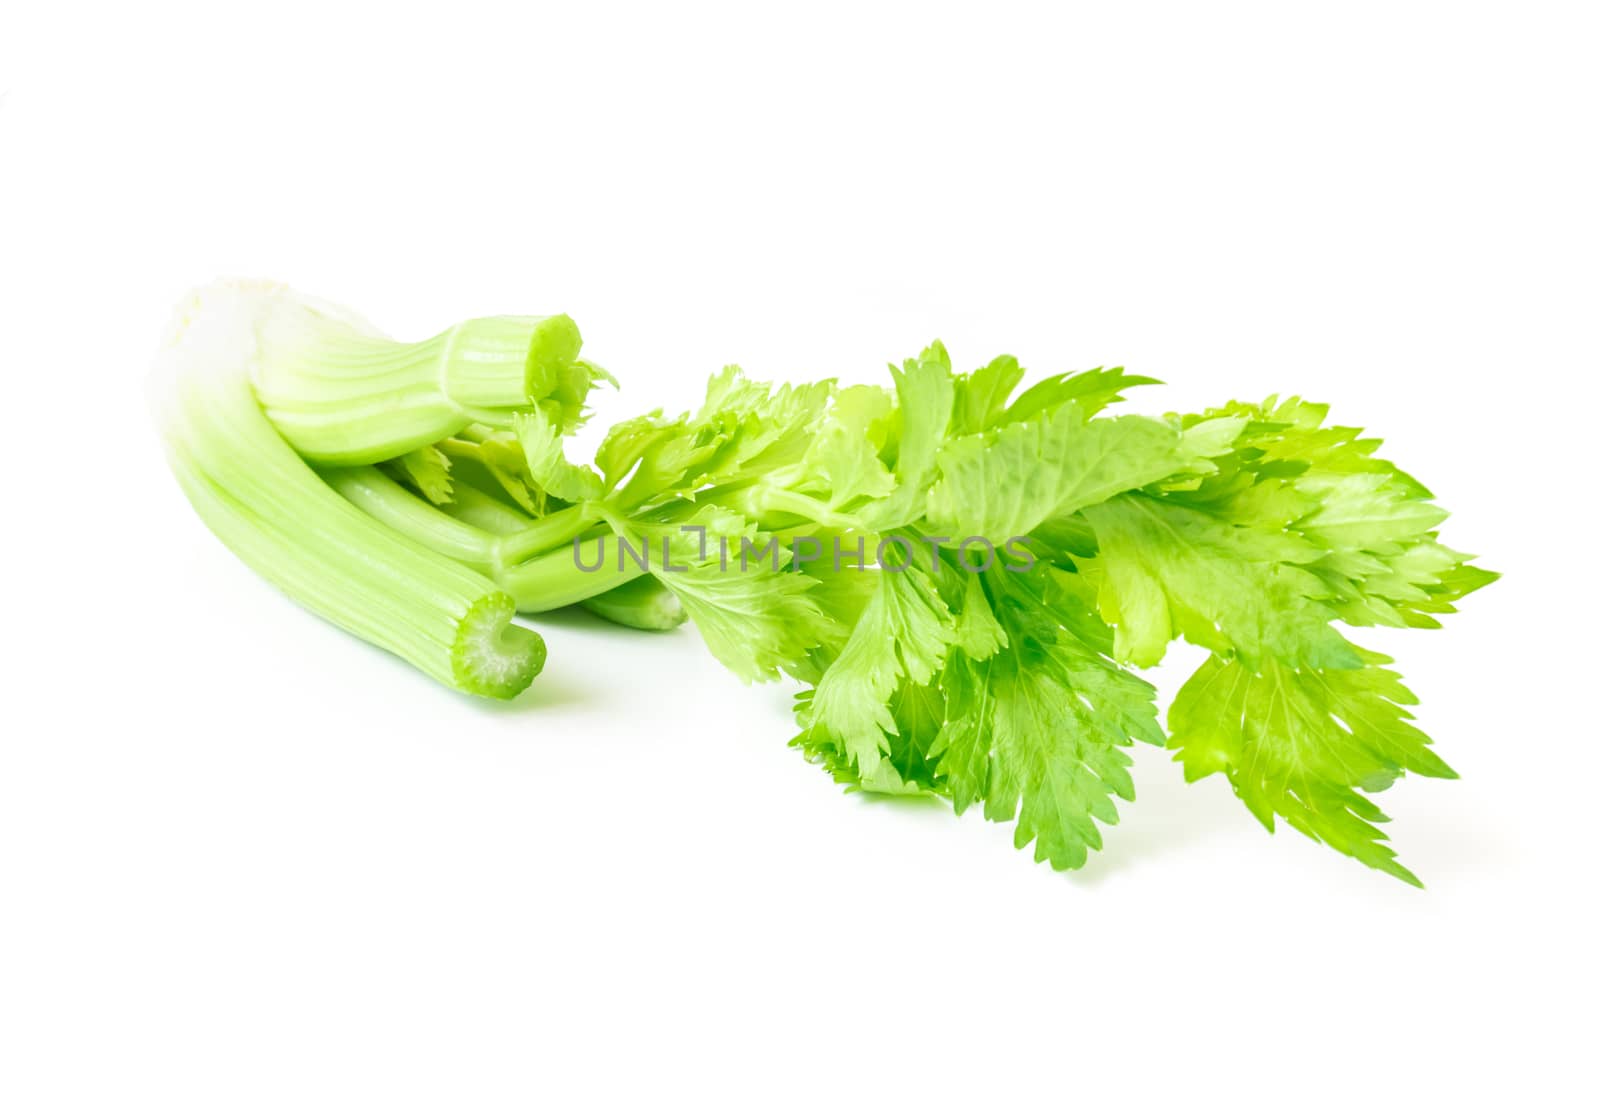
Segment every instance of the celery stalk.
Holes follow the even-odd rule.
[[[565,315],[542,317],[501,316],[467,320],[427,340],[406,344],[386,338],[349,312],[273,285],[256,283],[235,287],[254,343],[250,379],[269,420],[298,453],[310,461],[329,464],[368,464],[396,457],[449,436],[475,422],[509,426],[511,414],[545,401],[565,402],[574,375],[585,393],[595,371],[576,360],[582,341],[576,325]]]
[[[585,609],[606,620],[634,629],[649,631],[667,631],[677,628],[688,619],[678,598],[653,575],[644,575],[631,580],[613,590],[585,600],[582,604]]]
[[[254,287],[221,285],[199,293],[177,323],[157,374],[157,410],[170,464],[199,516],[235,554],[297,601],[346,630],[404,658],[439,681],[466,692],[506,699],[523,691],[543,666],[546,646],[538,634],[513,624],[514,599],[468,567],[410,542],[350,504],[317,476],[282,438],[254,399],[248,377],[256,308]]]

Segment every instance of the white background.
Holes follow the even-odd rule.
[[[0,701],[0,1091],[7,1095],[475,1095],[691,1092],[1399,1093],[1482,1087],[1564,1095],[1581,1089],[1593,1028],[1595,371],[1600,364],[1596,26],[1593,5],[1204,5],[683,7],[407,5],[30,4],[0,21],[0,359],[3,363],[5,685]],[[142,375],[173,303],[217,275],[267,276],[351,305],[399,337],[422,337],[467,314],[568,310],[625,387],[601,415],[695,402],[705,375],[730,360],[767,377],[882,379],[882,366],[942,336],[963,368],[1008,350],[1041,373],[1112,363],[1168,379],[1135,403],[1150,412],[1300,391],[1371,430],[1455,512],[1446,537],[1508,574],[1438,632],[1378,637],[1424,700],[1419,716],[1463,781],[1406,780],[1382,797],[1402,856],[1430,885],[1421,893],[1251,819],[1218,778],[1188,788],[1160,750],[1138,751],[1139,798],[1085,872],[1058,875],[1011,850],[1007,827],[847,796],[790,749],[786,689],[741,689],[692,635],[640,636],[565,614],[541,624],[552,656],[536,687],[512,706],[467,701],[303,613],[233,560],[196,521],[165,472],[141,398]],[[1194,661],[1176,653],[1168,690]]]

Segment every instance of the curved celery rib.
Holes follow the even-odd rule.
[[[682,625],[688,618],[676,596],[629,558],[618,553],[614,539],[597,536],[606,528],[581,504],[534,520],[459,482],[455,486],[455,499],[443,508],[430,505],[381,471],[371,467],[340,467],[321,470],[323,480],[360,510],[411,541],[481,571],[514,596],[519,612],[540,612],[578,603],[606,620],[639,630],[666,631]]]
[[[514,595],[518,610],[533,612],[571,604],[605,593],[640,574],[620,569],[615,558],[586,570],[578,565],[577,542],[597,529],[597,520],[586,507],[576,506],[536,519],[525,519],[515,531],[497,535],[443,512],[410,492],[381,471],[370,467],[330,468],[321,474],[328,485],[366,514],[413,543],[470,566],[490,577],[498,586]],[[606,550],[591,546],[590,555]]]
[[[270,285],[252,285],[240,290],[253,334],[251,381],[268,418],[293,448],[310,461],[329,464],[368,464],[390,459],[449,436],[475,422],[509,426],[511,414],[545,401],[566,402],[574,382],[585,393],[595,371],[577,361],[582,339],[575,323],[565,315],[542,317],[501,316],[467,320],[430,339],[411,344],[390,340],[343,311]]]
[[[435,508],[441,512],[491,534],[512,534],[526,529],[533,521],[527,513],[493,498],[457,475],[452,486],[453,498]]]
[[[370,466],[332,467],[323,471],[322,478],[329,486],[362,511],[413,542],[449,558],[470,565],[487,574],[492,572],[499,556],[500,538],[442,512],[410,492],[378,469]]]
[[[679,599],[653,575],[644,575],[629,581],[611,591],[589,598],[582,603],[585,609],[606,620],[634,629],[649,631],[669,631],[687,622],[687,615]]]
[[[543,666],[546,646],[536,633],[511,623],[515,607],[512,597],[463,565],[411,543],[351,505],[317,476],[278,434],[255,401],[243,368],[247,330],[240,302],[206,302],[166,355],[167,375],[159,409],[170,464],[200,517],[237,556],[297,601],[345,629],[405,659],[438,680],[466,692],[507,699],[523,691]]]
[[[632,557],[620,552],[616,535],[591,533],[582,538],[505,570],[499,578],[502,587],[513,596],[519,610],[528,613],[544,612],[603,595],[638,577],[648,575],[648,570]]]

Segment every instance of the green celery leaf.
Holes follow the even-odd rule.
[[[1251,812],[1271,831],[1279,817],[1312,838],[1411,884],[1421,885],[1415,876],[1398,862],[1378,824],[1387,819],[1359,790],[1381,790],[1404,772],[1451,779],[1457,775],[1427,746],[1431,740],[1411,723],[1406,707],[1417,701],[1380,654],[1356,649],[1363,662],[1355,669],[1296,669],[1268,659],[1255,670],[1214,654],[1183,687],[1170,708],[1171,745],[1189,781],[1222,772]]]
[[[412,484],[431,504],[442,505],[451,502],[453,492],[450,474],[450,460],[439,448],[430,445],[405,453],[399,458],[386,464],[388,468],[399,474],[399,478]]]
[[[1000,421],[1007,424],[1020,422],[1035,418],[1045,411],[1070,402],[1075,404],[1088,416],[1092,416],[1111,404],[1123,401],[1122,392],[1131,387],[1162,384],[1157,379],[1126,374],[1122,367],[1109,368],[1096,368],[1080,372],[1047,377],[1022,393]]]
[[[1015,356],[1002,355],[971,374],[958,377],[955,382],[955,401],[950,433],[957,436],[979,434],[1001,423],[1006,418],[1006,406],[1011,394],[1025,375]]]
[[[945,719],[945,694],[936,683],[927,685],[902,681],[889,703],[894,731],[888,736],[887,759],[907,790],[939,791],[939,783],[932,758],[932,746],[939,734]]]
[[[788,550],[774,544],[769,551],[776,555],[777,568],[767,562],[775,558],[741,560],[742,538],[765,549],[769,538],[738,516],[721,508],[703,507],[681,526],[653,528],[640,524],[636,530],[650,545],[670,544],[670,566],[652,567],[652,574],[677,597],[713,655],[746,682],[771,680],[804,664],[812,648],[833,642],[840,628],[810,595],[818,580],[790,567]],[[718,540],[727,538],[729,562],[723,565]],[[705,529],[705,554],[701,555],[700,535],[691,528]]]
[[[514,430],[519,441],[529,477],[533,483],[550,496],[571,502],[595,500],[605,495],[605,486],[600,475],[594,469],[569,462],[565,457],[559,424],[549,418],[541,407],[536,407],[532,412],[513,416]]]
[[[1082,565],[1084,574],[1099,581],[1099,614],[1116,628],[1116,658],[1147,667],[1156,663],[1175,636],[1254,666],[1271,657],[1291,666],[1331,668],[1360,666],[1359,656],[1329,624],[1333,616],[1325,586],[1296,565],[1317,559],[1320,553],[1304,539],[1285,532],[1230,525],[1205,512],[1134,493],[1091,507],[1085,513],[1098,540],[1099,554]]]
[[[1068,514],[1179,473],[1210,470],[1211,465],[1185,447],[1183,434],[1175,426],[1145,416],[1089,420],[1079,406],[1069,402],[1033,420],[1017,423],[990,435],[964,437],[947,444],[937,459],[941,478],[928,496],[928,528],[936,534],[960,537],[984,537],[994,544],[1026,535],[1056,514]]]
[[[817,434],[810,459],[819,469],[827,487],[829,508],[843,511],[857,501],[883,498],[896,488],[896,479],[884,465],[870,436],[854,425],[831,419]]]
[[[1033,573],[991,577],[999,603],[988,602],[989,616],[1005,624],[1006,645],[983,660],[961,645],[953,650],[941,680],[946,696],[946,720],[930,750],[935,759],[935,774],[958,812],[981,800],[988,819],[1017,821],[1015,841],[1019,849],[1033,842],[1036,859],[1061,869],[1082,866],[1089,850],[1102,846],[1097,822],[1109,824],[1118,820],[1113,797],[1132,800],[1131,761],[1123,749],[1135,741],[1164,742],[1156,717],[1153,687],[1113,664],[1102,647],[1112,640],[1072,580],[1043,567]],[[969,587],[961,618],[977,618],[974,601],[983,592]]]
[[[439,450],[457,464],[451,470],[456,481],[464,481],[479,489],[504,498],[535,517],[545,515],[548,505],[544,490],[531,480],[520,442],[512,432],[481,429],[470,438],[459,436],[443,440],[438,445]]]
[[[1235,403],[1201,417],[1184,418],[1188,431],[1198,431],[1221,419],[1245,423],[1229,454],[1214,457],[1218,472],[1196,484],[1161,486],[1168,498],[1205,511],[1230,523],[1266,530],[1290,530],[1324,553],[1302,566],[1326,585],[1337,616],[1352,624],[1436,628],[1434,615],[1453,611],[1453,601],[1495,579],[1495,574],[1467,565],[1471,557],[1442,545],[1433,529],[1447,516],[1420,482],[1375,454],[1380,444],[1355,428],[1324,425],[1328,407],[1292,398],[1251,405]]]
[[[896,487],[892,493],[861,508],[862,528],[886,531],[917,520],[925,510],[925,495],[935,473],[938,452],[949,425],[954,401],[954,384],[949,357],[942,344],[935,342],[915,360],[907,360],[901,369],[891,367],[898,403],[894,434],[891,440]]]
[[[813,755],[831,752],[852,766],[863,788],[881,791],[901,791],[905,786],[887,759],[889,738],[897,731],[889,703],[901,681],[926,685],[944,666],[946,652],[955,637],[954,620],[928,576],[920,567],[876,572],[877,585],[834,663],[824,672],[812,696],[801,704],[802,734],[794,741]]]

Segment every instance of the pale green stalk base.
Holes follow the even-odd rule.
[[[502,586],[514,597],[519,612],[534,613],[556,609],[606,594],[631,580],[649,574],[631,557],[619,554],[617,539],[612,535],[587,536],[578,544],[571,543],[508,570],[501,575]],[[592,571],[585,570],[603,558],[603,563]]]
[[[641,570],[630,557],[619,562],[615,540],[598,534],[597,517],[588,506],[575,506],[538,519],[527,519],[513,532],[497,535],[447,514],[413,494],[376,468],[329,468],[322,473],[326,483],[357,508],[411,542],[475,568],[513,596],[518,610],[524,612],[546,611],[603,595],[641,575]],[[598,554],[605,553],[603,566],[589,570],[579,566],[580,545],[584,565],[591,566]],[[500,507],[479,493],[473,510]],[[665,621],[665,608],[650,610],[651,621]],[[664,624],[638,628],[671,628]]]
[[[606,620],[634,629],[648,631],[671,631],[687,621],[687,614],[678,598],[655,577],[647,575],[629,581],[616,589],[588,599],[582,603],[585,609]]]
[[[269,420],[301,456],[325,464],[368,464],[391,459],[454,434],[474,422],[509,427],[511,415],[550,395],[556,380],[577,361],[582,337],[569,317],[493,317],[468,320],[428,340],[410,344],[392,341],[344,311],[268,283],[234,287],[248,324],[251,382]]]
[[[542,667],[546,648],[538,634],[512,624],[513,598],[467,567],[407,541],[345,501],[316,475],[277,433],[256,402],[243,367],[251,320],[248,296],[223,285],[207,291],[179,324],[163,362],[158,409],[171,466],[200,517],[237,556],[297,601],[346,630],[396,654],[438,680],[469,693],[508,699],[525,689]]]

